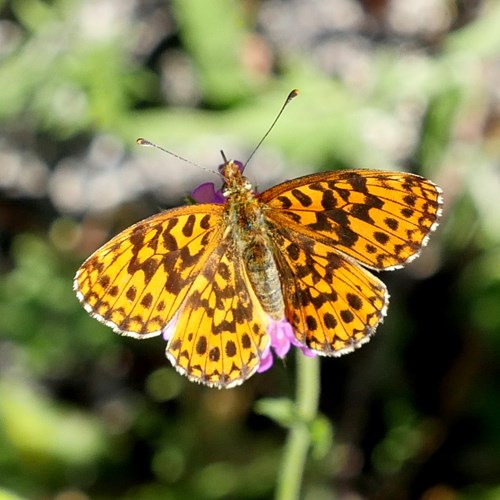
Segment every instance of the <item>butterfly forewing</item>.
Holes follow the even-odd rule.
[[[75,278],[74,287],[79,299],[89,313],[121,334],[138,337],[158,335],[170,320],[190,291],[193,282],[202,270],[210,254],[206,248],[214,248],[214,242],[221,238],[223,205],[194,205],[163,212],[140,222],[122,232],[99,249],[81,266]]]
[[[259,198],[270,208],[269,217],[297,232],[318,240],[370,267],[378,269],[388,269],[398,267],[415,257],[426,242],[428,233],[435,228],[441,209],[441,192],[433,183],[419,176],[405,173],[364,170],[350,170],[309,175],[280,184],[262,193]]]

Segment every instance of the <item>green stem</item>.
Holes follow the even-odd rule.
[[[309,425],[317,415],[320,386],[320,366],[319,357],[312,358],[304,356],[300,350],[296,348],[297,370],[297,382],[295,407],[296,419],[290,428],[285,447],[275,496],[275,500],[293,500],[299,498],[305,464],[311,441],[310,436]]]

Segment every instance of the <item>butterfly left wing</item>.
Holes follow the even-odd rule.
[[[166,211],[144,220],[125,230],[96,251],[80,268],[75,277],[74,287],[79,299],[90,314],[120,334],[140,338],[146,338],[163,333],[168,339],[166,355],[178,371],[185,374],[192,380],[216,387],[231,387],[242,382],[257,370],[263,352],[269,344],[269,337],[266,332],[268,318],[263,311],[244,272],[242,259],[235,257],[232,238],[223,220],[223,204],[200,204]]]
[[[180,373],[187,375],[190,380],[214,387],[229,388],[240,384],[254,373],[258,369],[263,352],[268,346],[270,340],[266,330],[270,319],[262,309],[244,270],[244,261],[234,253],[234,243],[229,233],[219,241],[217,247],[192,284],[189,295],[167,327],[167,333],[170,337],[166,352],[168,358]]]
[[[74,281],[74,288],[78,298],[91,316],[111,327],[119,334],[140,338],[145,338],[161,334],[162,330],[171,319],[185,299],[195,278],[201,271],[220,239],[223,231],[222,205],[200,204],[164,211],[140,222],[124,230],[100,248],[84,262],[77,272]]]

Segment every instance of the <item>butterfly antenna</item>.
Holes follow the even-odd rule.
[[[244,169],[245,168],[261,145],[267,137],[279,119],[287,105],[299,94],[299,89],[293,89],[289,94],[286,99],[279,112],[267,131],[261,139],[248,158],[244,165]]]
[[[146,139],[142,138],[136,139],[136,144],[147,147],[155,148],[172,156],[187,163],[199,168],[210,173],[214,174],[218,173],[208,168],[202,166],[190,160],[186,159],[186,158],[156,144]]]

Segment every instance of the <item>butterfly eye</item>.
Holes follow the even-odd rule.
[[[235,160],[234,163],[238,168],[241,174],[242,172],[243,174],[245,167],[242,162]]]
[[[242,173],[244,172],[245,166],[240,161],[234,160],[230,160],[225,163],[219,165],[218,169],[219,173],[223,175],[226,171],[227,166],[231,163],[237,166],[238,170]]]

